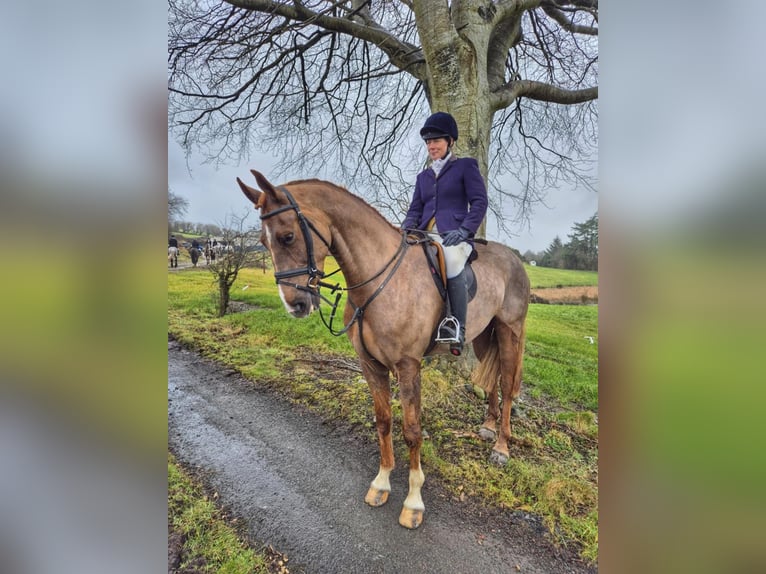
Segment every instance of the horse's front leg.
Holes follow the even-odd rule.
[[[365,502],[371,506],[376,507],[381,506],[386,503],[391,489],[389,477],[395,465],[392,437],[392,417],[391,412],[389,372],[386,368],[371,364],[362,359],[361,364],[363,373],[372,394],[380,451],[380,464],[378,474],[372,482],[365,497]]]
[[[399,523],[406,528],[415,529],[422,523],[425,509],[421,494],[421,489],[424,483],[425,477],[420,465],[420,450],[422,442],[422,433],[420,423],[421,404],[420,371],[420,361],[413,358],[406,358],[399,361],[396,365],[396,371],[399,384],[403,418],[403,432],[406,444],[409,448],[410,463],[409,478],[409,491],[400,514]]]

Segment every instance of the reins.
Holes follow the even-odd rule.
[[[321,306],[319,310],[323,323],[332,335],[339,336],[347,332],[354,322],[359,320],[360,328],[360,339],[364,345],[363,339],[361,339],[361,319],[366,309],[378,296],[394,275],[403,261],[406,250],[410,245],[406,240],[406,235],[402,234],[402,241],[391,259],[386,263],[382,269],[370,278],[362,282],[349,287],[342,288],[339,284],[331,286],[323,282],[317,283],[317,292],[318,294],[321,286],[329,287],[332,292],[340,291],[336,295],[335,300],[332,304],[320,294],[320,297],[331,304],[332,310],[330,315],[329,322],[325,319]],[[349,303],[354,307],[354,311],[349,323],[344,326],[341,330],[337,331],[333,329],[333,324],[337,310],[338,305],[344,291],[351,291],[366,285],[382,275],[396,259],[396,262],[386,278],[381,283],[368,299],[359,308],[349,299]]]
[[[305,243],[308,260],[306,266],[293,269],[275,272],[275,283],[289,286],[317,296],[331,306],[329,321],[325,318],[320,305],[319,313],[323,323],[332,335],[339,336],[345,334],[355,322],[359,321],[361,342],[364,347],[364,343],[361,333],[362,318],[366,309],[379,295],[398,269],[410,244],[407,240],[407,233],[402,231],[402,239],[396,251],[381,269],[371,277],[359,283],[344,288],[337,284],[333,285],[322,280],[339,272],[339,269],[327,275],[317,267],[314,252],[314,245],[311,231],[315,233],[334,256],[334,251],[331,245],[303,214],[290,192],[284,186],[276,188],[287,196],[289,204],[259,217],[264,220],[289,210],[295,211]],[[340,300],[344,291],[348,292],[365,286],[381,276],[394,263],[389,273],[372,294],[359,308],[349,300],[354,309],[351,319],[342,329],[336,330],[333,326]],[[306,286],[284,280],[307,274],[309,278]],[[328,288],[336,300],[332,301],[321,293],[321,287]]]

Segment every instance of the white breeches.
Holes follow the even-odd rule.
[[[447,278],[450,279],[455,277],[461,273],[472,251],[472,246],[467,242],[462,242],[454,246],[447,247],[442,245],[444,252]],[[430,233],[431,237],[437,242],[442,243],[442,238],[436,233]]]

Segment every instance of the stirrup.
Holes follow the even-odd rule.
[[[455,316],[448,316],[442,320],[438,328],[438,333],[435,341],[438,343],[460,343],[459,337],[460,327],[459,322]]]

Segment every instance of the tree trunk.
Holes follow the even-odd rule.
[[[460,94],[451,95],[447,98],[435,98],[432,107],[432,111],[446,111],[452,114],[461,127],[458,140],[454,149],[457,156],[464,157],[471,157],[477,160],[482,175],[487,186],[488,184],[488,162],[489,154],[490,130],[492,123],[492,114],[486,110],[481,110],[479,103],[482,99],[478,97],[478,86],[464,86],[459,90]],[[477,237],[485,238],[486,234],[486,216],[477,232]]]
[[[226,280],[222,279],[219,282],[219,286],[218,317],[223,317],[226,313],[230,297],[230,286]]]
[[[486,184],[488,176],[489,150],[493,112],[490,106],[489,85],[487,74],[487,57],[489,37],[488,29],[479,21],[472,21],[477,11],[470,9],[471,1],[461,4],[464,9],[438,21],[455,25],[441,28],[430,25],[425,27],[418,25],[418,30],[422,39],[427,68],[426,92],[432,112],[443,111],[452,114],[460,127],[459,137],[455,147],[456,156],[475,158]],[[440,10],[447,10],[446,5],[430,3],[414,3],[418,22],[431,22]],[[486,217],[476,235],[482,237],[486,236]]]

